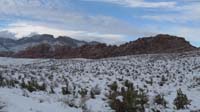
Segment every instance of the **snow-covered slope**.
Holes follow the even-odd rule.
[[[124,81],[128,80],[134,84],[134,87],[144,89],[148,97],[148,103],[145,107],[146,112],[153,111],[152,109],[157,109],[164,112],[180,111],[178,112],[200,111],[200,56],[198,52],[190,52],[192,53],[178,54],[163,54],[141,55],[121,57],[104,59],[98,60],[76,59],[59,60],[49,59],[44,60],[40,59],[36,60],[24,59],[0,58],[0,78],[0,82],[7,82],[7,84],[0,87],[0,106],[4,105],[2,109],[7,112],[110,112],[114,111],[110,108],[108,96],[110,90],[109,85],[116,81],[118,85],[118,91],[123,85]],[[189,100],[191,100],[191,105],[188,105],[188,108],[181,110],[176,110],[173,102],[176,96],[176,92],[180,87],[184,94],[186,94]],[[27,83],[35,80],[40,85],[44,85],[45,89],[44,91],[38,90],[30,92],[25,88],[23,88],[22,83]],[[152,101],[157,94],[162,94],[168,103],[166,108],[156,104]],[[95,95],[95,98],[91,98],[91,91],[95,89],[101,92]],[[68,94],[63,94],[62,88],[68,86]],[[87,94],[83,96],[83,90],[88,90]],[[9,61],[4,61],[6,59]]]
[[[24,37],[19,39],[5,38],[0,37],[0,52],[3,51],[11,51],[15,52],[25,50],[26,48],[36,46],[42,44],[48,44],[53,47],[54,46],[56,45],[73,47],[79,47],[85,45],[93,45],[100,44],[97,42],[89,42],[78,40],[65,36],[60,36],[56,38],[52,35],[46,34],[40,34],[42,35],[37,34],[29,37]]]

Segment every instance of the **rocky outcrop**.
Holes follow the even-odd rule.
[[[167,35],[161,34],[160,34],[154,37],[149,37],[139,38],[138,40],[130,42],[120,46],[119,47],[117,50],[123,54],[120,55],[127,54],[125,55],[138,54],[161,53],[172,53],[188,51],[194,50],[197,48],[193,46],[187,41],[184,38],[180,37]]]

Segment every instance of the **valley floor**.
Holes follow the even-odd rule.
[[[132,82],[136,90],[142,89],[146,94],[148,98],[148,101],[145,105],[145,111],[149,112],[153,112],[154,110],[158,110],[162,112],[170,112],[174,111],[185,112],[200,112],[200,55],[197,53],[190,53],[188,54],[164,54],[140,55],[120,57],[96,60],[78,59],[62,59],[58,60],[54,59],[24,59],[4,58],[0,58],[0,112],[114,112],[114,110],[110,104],[110,100],[109,96],[111,92],[111,86],[115,81],[117,84],[117,88],[116,92],[119,93],[124,86],[126,81]],[[191,101],[190,105],[187,105],[185,109],[181,109],[177,110],[173,102],[176,97],[178,89],[181,89],[183,93],[187,95],[187,99]],[[154,102],[155,96],[158,95],[162,95],[165,99],[167,103],[165,107]],[[124,98],[119,95],[116,98],[123,102]]]

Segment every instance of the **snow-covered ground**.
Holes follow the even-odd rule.
[[[17,65],[28,64],[42,62],[48,60],[46,59],[24,59],[20,58],[22,59],[18,59],[10,58],[0,57],[0,65]]]
[[[156,94],[163,94],[167,102],[167,108],[161,108],[161,111],[171,112],[174,111],[187,112],[200,110],[200,55],[197,53],[187,53],[185,54],[160,54],[128,56],[96,60],[78,59],[62,59],[58,60],[54,59],[24,59],[0,58],[0,78],[12,82],[5,86],[0,87],[0,107],[3,105],[2,111],[9,112],[111,112],[113,111],[109,105],[107,96],[109,92],[109,85],[116,81],[119,86],[119,90],[124,81],[128,80],[133,83],[135,87],[144,89],[146,90],[149,100],[145,110],[149,111],[153,108],[160,108],[152,102]],[[186,94],[191,103],[186,110],[177,110],[173,104],[173,102],[176,96],[176,91],[180,88]],[[40,85],[45,84],[46,90],[44,91],[38,91],[30,92],[20,86],[22,82],[29,83],[27,82],[35,80]],[[95,99],[90,97],[90,91],[94,89],[99,90],[101,94],[95,95]],[[66,87],[66,81],[70,92],[67,96],[62,94],[62,87]],[[87,90],[87,94],[82,97],[80,91]],[[163,76],[166,80],[161,84]],[[152,80],[152,84],[148,83]]]

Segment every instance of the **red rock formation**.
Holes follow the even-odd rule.
[[[175,53],[189,51],[195,50],[197,49],[184,39],[179,37],[167,35],[161,35],[161,34],[154,37],[150,37],[140,38],[138,40],[134,41],[118,46],[107,46],[106,44],[88,45],[84,45],[80,47],[76,48],[72,48],[67,46],[59,46],[59,45],[51,47],[45,44],[43,44],[29,48],[16,54],[15,56],[19,57],[34,58],[88,58],[92,59],[103,58],[121,56],[131,55],[140,54],[164,53]]]

